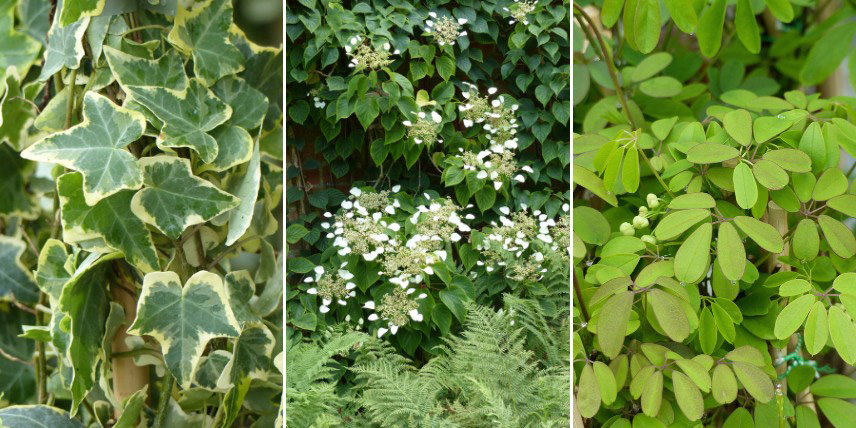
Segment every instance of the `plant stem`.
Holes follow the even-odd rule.
[[[77,75],[77,69],[72,69],[70,76],[68,90],[67,106],[66,111],[65,124],[64,128],[68,129],[71,125],[74,112],[75,102],[75,83]]]
[[[162,388],[160,394],[157,412],[155,422],[152,428],[170,428],[163,425],[166,417],[167,409],[174,383],[174,378],[168,368],[167,368],[164,375]]]
[[[36,369],[38,386],[37,391],[38,404],[45,404],[47,401],[47,367],[46,360],[45,343],[41,341],[37,341],[36,344],[38,355]],[[36,313],[36,325],[44,325],[44,316],[40,313]],[[40,304],[44,304],[46,293],[40,293],[39,302]]]
[[[579,304],[580,309],[584,320],[586,323],[590,320],[589,315],[583,300],[582,292],[578,282],[577,275],[574,275],[573,279],[574,285],[574,293],[576,296],[576,300]]]

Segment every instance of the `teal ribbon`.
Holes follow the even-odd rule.
[[[804,359],[799,352],[803,343],[801,334],[797,333],[797,343],[795,347],[795,351],[777,359],[775,364],[777,367],[787,363],[787,368],[785,372],[778,376],[779,381],[780,380],[788,376],[791,370],[796,367],[803,366],[808,366],[813,368],[818,373],[834,373],[835,369],[827,365],[819,366],[816,361]]]

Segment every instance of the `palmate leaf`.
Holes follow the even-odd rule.
[[[73,270],[65,244],[61,241],[54,239],[49,239],[44,245],[39,253],[38,266],[36,272],[36,282],[40,289],[47,294],[54,302],[59,300],[64,286],[72,276]]]
[[[87,92],[83,101],[83,122],[63,132],[53,134],[37,142],[22,152],[21,156],[27,159],[55,163],[82,173],[84,196],[87,205],[94,205],[101,200],[124,189],[138,189],[143,183],[142,173],[136,159],[125,147],[141,137],[145,127],[145,120],[142,114],[113,104],[109,99],[94,92]]]
[[[41,48],[40,43],[28,35],[18,32],[14,27],[14,22],[15,2],[6,1],[0,7],[0,69],[6,69],[9,67],[16,67],[20,74],[25,75],[35,60]]]
[[[64,67],[68,69],[77,69],[85,53],[82,41],[89,23],[90,17],[85,17],[67,26],[61,26],[59,22],[64,10],[58,10],[48,33],[48,42],[44,54],[44,61],[40,75],[39,80],[45,81]]]
[[[268,328],[262,323],[258,322],[245,326],[235,344],[232,358],[224,369],[223,374],[218,382],[218,386],[222,387],[228,382],[236,385],[245,379],[266,379],[272,365],[272,354],[275,343],[275,338]]]
[[[58,408],[42,405],[24,405],[20,406],[12,406],[0,410],[0,426],[6,427],[23,428],[43,428],[47,427],[56,428],[83,428],[82,423],[75,419],[71,419],[68,413]]]
[[[123,191],[102,200],[93,206],[87,205],[84,199],[81,173],[67,173],[57,178],[57,190],[59,194],[64,241],[68,243],[82,242],[100,237],[111,249],[122,252],[128,262],[145,272],[157,271],[159,264],[158,257],[149,232],[144,223],[131,211],[132,191]]]
[[[229,305],[232,309],[237,320],[242,327],[248,323],[261,322],[261,318],[253,309],[250,304],[250,300],[255,294],[255,285],[252,277],[248,271],[244,270],[229,272],[225,277],[225,283],[229,300]]]
[[[143,283],[143,289],[138,302],[137,316],[129,330],[131,334],[150,335],[159,341],[164,351],[165,363],[183,389],[189,387],[203,350],[210,339],[217,337],[238,337],[240,328],[229,306],[223,282],[217,274],[201,270],[189,278],[183,288],[178,275],[173,272],[157,272],[146,274]]]
[[[193,175],[189,160],[171,156],[158,156],[140,159],[143,170],[145,187],[134,195],[131,204],[132,211],[142,220],[155,226],[166,235],[176,240],[186,228],[192,225],[205,222],[238,205],[239,199],[219,189],[209,182]]]
[[[35,303],[38,299],[38,288],[29,270],[20,260],[20,258],[26,248],[24,242],[18,239],[6,236],[0,236],[0,298],[5,299],[11,297],[23,303]]]
[[[24,148],[27,141],[27,131],[36,116],[36,108],[33,99],[43,86],[39,83],[30,83],[27,87],[22,88],[21,80],[15,68],[8,68],[2,84],[2,99],[0,99],[0,143],[7,143],[18,151]]]
[[[62,10],[60,16],[60,26],[66,26],[77,21],[83,17],[92,17],[101,14],[107,1],[105,0],[64,0]]]
[[[99,361],[102,338],[105,332],[105,321],[108,310],[108,300],[104,262],[117,258],[117,255],[107,255],[99,258],[74,275],[64,287],[59,302],[59,310],[70,319],[69,340],[66,353],[74,370],[71,380],[72,405],[71,412],[75,414],[79,405],[95,384],[97,366]]]
[[[131,86],[157,86],[180,91],[186,88],[188,80],[184,71],[183,62],[179,54],[173,50],[169,50],[161,57],[156,60],[135,56],[112,47],[105,45],[103,50],[111,71],[113,75],[123,88]]]
[[[228,119],[232,113],[232,109],[217,97],[198,80],[193,78],[183,92],[161,87],[149,87],[129,86],[132,100],[140,104],[149,110],[159,119],[164,122],[158,144],[169,148],[188,147],[196,151],[204,162],[209,163],[214,161],[218,154],[218,145],[216,140],[208,133]]]
[[[238,75],[253,87],[269,98],[268,110],[265,117],[265,128],[269,129],[282,118],[283,92],[283,68],[282,48],[267,47],[258,45],[250,41],[246,35],[233,23],[230,29],[230,39],[246,57],[245,69]]]
[[[175,24],[168,36],[168,40],[177,48],[187,53],[192,54],[194,62],[194,74],[209,86],[222,77],[243,70],[244,55],[229,41],[229,30],[232,23],[233,8],[231,0],[209,0],[190,9],[180,7],[176,15]]]

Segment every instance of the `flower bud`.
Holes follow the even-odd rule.
[[[640,206],[639,209],[639,215],[641,215],[643,216],[648,213],[648,208],[644,206]]]
[[[647,227],[649,225],[649,221],[645,217],[639,216],[635,216],[633,219],[633,227],[640,229]]]
[[[658,243],[657,242],[656,238],[651,235],[643,235],[641,238],[642,241],[651,245],[655,245]]]
[[[653,193],[649,193],[646,198],[648,207],[652,209],[657,208],[659,205],[659,201],[658,197],[654,194]]]
[[[622,234],[629,236],[631,236],[635,234],[635,230],[633,226],[629,223],[625,222],[620,225],[620,230]]]

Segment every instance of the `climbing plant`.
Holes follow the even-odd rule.
[[[856,99],[835,93],[832,85],[822,84],[850,53],[855,10],[850,2],[754,1],[608,0],[574,3],[574,118],[573,213],[575,418],[582,427],[745,426],[847,427],[856,425],[856,381],[849,377],[856,362],[854,343],[856,241],[852,229],[856,205],[856,188],[852,183]]]
[[[289,255],[286,262],[286,300],[287,422],[296,426],[491,426],[569,426],[570,268],[570,3],[541,1],[431,1],[424,3],[393,0],[354,1],[303,0],[286,4],[287,167],[286,171]]]
[[[0,425],[8,427],[273,427],[278,423],[282,389],[282,247],[280,221],[282,186],[282,49],[255,44],[234,22],[231,0],[181,1],[32,0],[0,2],[0,233]]]

